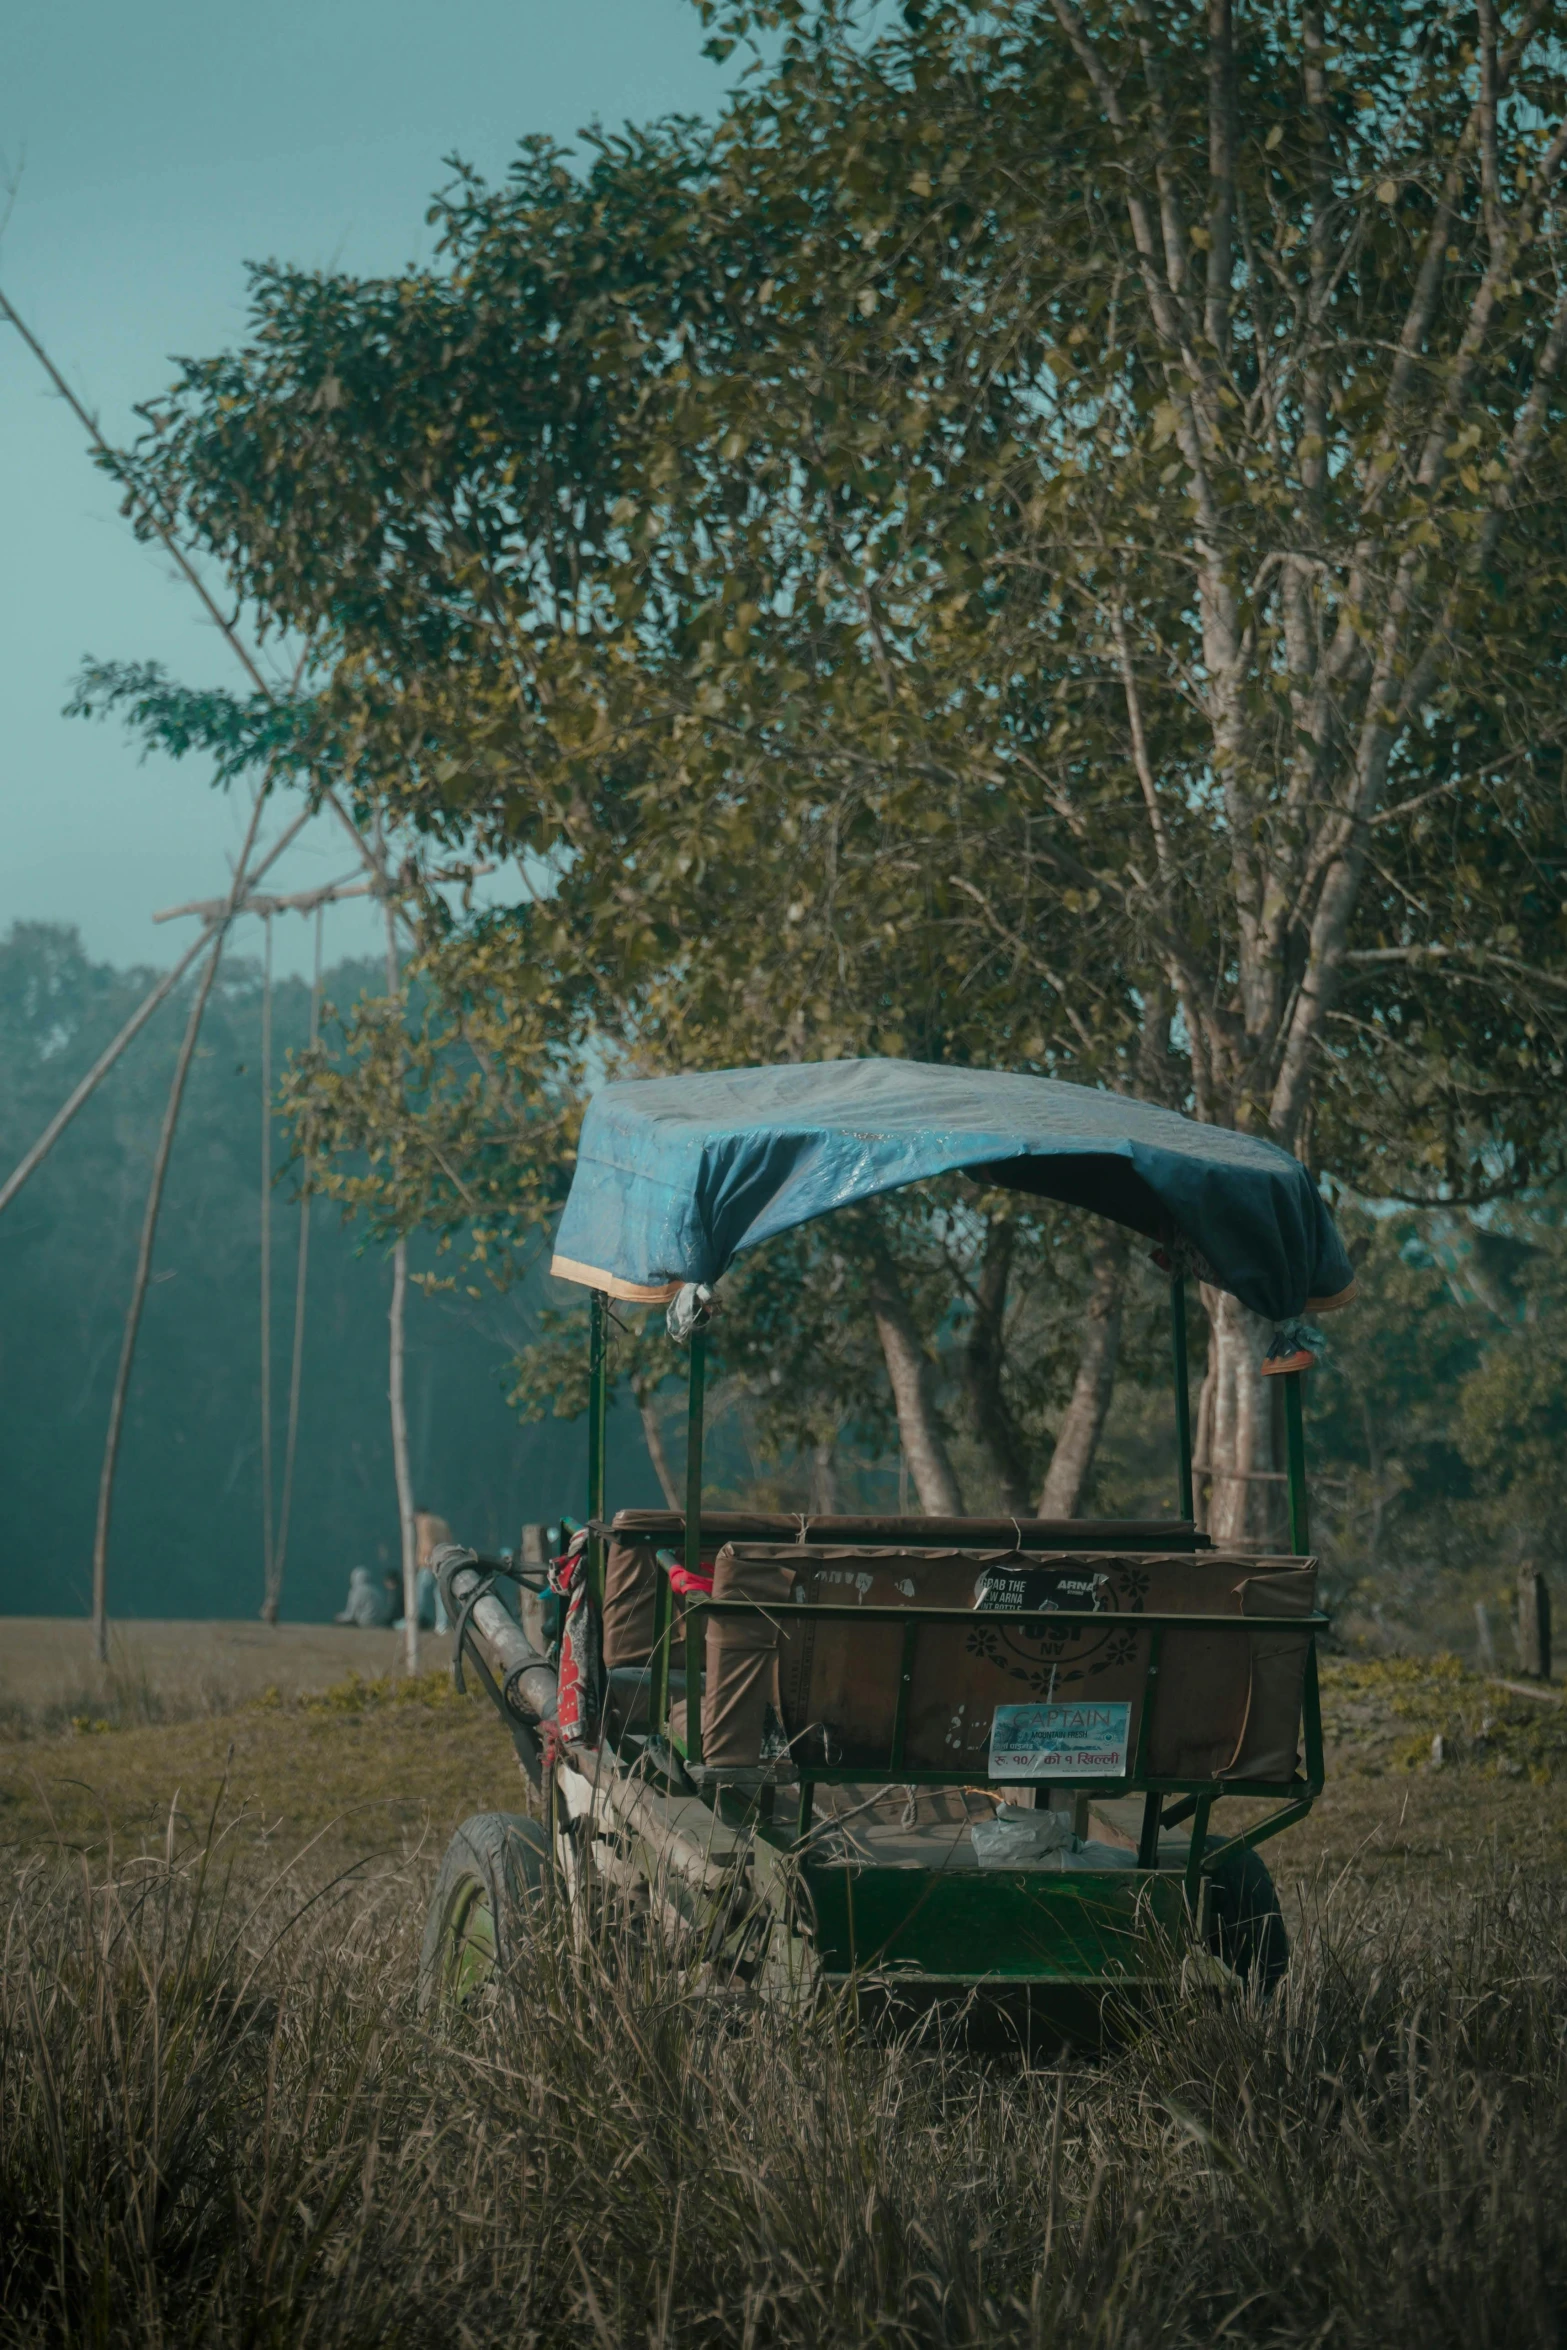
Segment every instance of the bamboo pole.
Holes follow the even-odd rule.
[[[263,1608],[264,1619],[274,1625],[278,1619],[291,1514],[302,1386],[303,1344],[307,1293],[311,1199],[307,1188],[301,1194],[287,1428],[282,1491],[271,1581]],[[313,1047],[318,1038],[323,956],[323,905],[316,905],[314,964],[309,1019],[309,1042]]]
[[[160,1133],[142,1225],[135,1274],[112,1398],[105,1450],[101,1469],[92,1566],[92,1619],[95,1656],[101,1664],[108,1662],[107,1555],[114,1484],[128,1389],[155,1242],[164,1184],[180,1107],[203,1016],[222,955],[227,926],[220,926],[191,1006]]]
[[[145,998],[83,1078],[0,1189],[0,1213],[13,1200],[100,1083],[210,941],[216,924],[208,924],[180,959]]]
[[[193,999],[165,1111],[146,1202],[135,1273],[112,1397],[100,1481],[92,1566],[92,1616],[95,1653],[100,1663],[108,1662],[107,1557],[114,1484],[128,1388],[151,1265],[166,1174],[183,1095],[205,1008],[219,967],[229,925],[246,889],[246,878],[271,780],[270,767],[257,787],[246,833],[236,862],[227,911],[213,928],[211,954]]]
[[[162,543],[259,693],[269,704],[277,704],[276,690],[201,576],[178,539],[171,519],[148,500],[124,474],[122,453],[110,446],[95,418],[72,389],[43,345],[0,289],[0,313],[21,337],[81,426],[96,452],[108,462],[128,494],[130,504]],[[372,850],[333,787],[319,784],[319,803],[329,808],[352,841],[362,862],[383,886],[389,881],[383,856]]]
[[[155,986],[89,1070],[0,1189],[0,1213],[10,1204],[138,1033],[178,983],[231,911],[232,899],[212,901],[207,926],[172,969]],[[281,835],[249,878],[252,883],[268,870],[311,816],[307,808]]]
[[[271,1595],[274,1569],[273,1482],[272,1469],[271,1286],[272,1264],[271,1236],[272,1154],[271,1107],[272,1075],[272,917],[263,916],[263,975],[260,1030],[261,1095],[260,1174],[260,1455],[262,1498],[263,1586],[264,1605]]]
[[[285,911],[310,912],[340,900],[375,895],[379,885],[373,881],[357,882],[351,877],[284,895],[249,893],[239,910],[267,919]],[[221,911],[224,900],[195,900],[154,912],[151,918],[155,924],[198,915],[210,921]]]
[[[405,1390],[405,1308],[407,1284],[407,1242],[400,1235],[393,1250],[393,1283],[390,1313],[390,1361],[389,1394],[393,1456],[401,1539],[404,1616],[404,1664],[410,1676],[418,1671],[417,1555],[414,1504],[409,1464]],[[386,902],[386,958],[388,994],[395,998],[400,988],[393,909],[390,897]]]
[[[406,1420],[403,1398],[402,1326],[406,1281],[406,1243],[400,1240],[394,1252],[394,1290],[392,1314],[392,1405],[394,1454],[402,1525],[407,1659],[411,1670],[417,1665],[417,1614],[414,1604],[415,1564],[412,1497],[408,1476]],[[259,692],[270,704],[277,702],[274,689],[179,542],[170,520],[129,484],[131,502],[167,550]],[[332,811],[380,889],[386,909],[388,963],[392,992],[397,990],[395,925],[398,915],[382,845],[368,843],[332,786],[322,785],[318,801]],[[116,464],[119,458],[42,345],[1,290],[0,312],[21,336],[102,457]],[[106,1550],[108,1511],[120,1423],[113,1418],[101,1489],[99,1539],[95,1542],[94,1601],[102,1654],[106,1655],[107,1619],[98,1602],[100,1580],[99,1551]],[[239,861],[228,916],[218,927],[213,956],[197,1002],[202,1010],[215,974],[228,924],[242,891],[240,885],[266,786],[261,787],[248,841]],[[121,1414],[146,1277],[142,1278],[128,1324],[116,1399]],[[162,1186],[160,1169],[149,1204],[149,1229],[143,1228],[148,1262]],[[170,1108],[176,1117],[186,1063],[184,1054]],[[192,1054],[200,1017],[197,1013],[186,1037]],[[164,1142],[172,1143],[173,1119],[166,1117]],[[160,1140],[163,1166],[168,1156]]]

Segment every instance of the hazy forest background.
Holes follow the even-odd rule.
[[[575,1499],[581,1322],[540,1280],[586,1094],[606,1074],[872,1054],[1013,1068],[1140,1095],[1276,1139],[1332,1189],[1363,1288],[1312,1380],[1317,1533],[1348,1619],[1393,1640],[1469,1639],[1527,1560],[1551,1569],[1562,1496],[1567,917],[1560,608],[1567,591],[1567,246],[1560,48],[1538,15],[1209,9],[1201,44],[1133,9],[804,6],[700,10],[739,75],[725,115],[524,143],[502,181],[457,166],[431,203],[434,259],[387,278],[256,265],[244,339],[179,366],[129,451],[100,451],[134,527],[220,586],[236,690],[193,692],[121,646],[85,661],[71,705],[268,800],[350,810],[399,940],[397,973],[334,973],[335,1013],[307,1052],[300,990],[279,993],[279,1143],[317,1196],[322,1240],[287,1605],[316,1609],[392,1537],[382,1419],[385,1250],[406,1240],[428,1285],[412,1337],[413,1481],[464,1532],[488,1542]],[[1172,1505],[1160,1283],[1123,1233],[954,1178],[789,1235],[730,1276],[715,1342],[716,1485],[761,1501],[1101,1513]],[[210,1014],[158,1253],[115,1538],[120,1605],[250,1607],[256,1362],[255,976],[230,960]],[[16,1532],[0,1603],[81,1555],[136,1185],[179,1017],[173,1004],[0,1229]],[[1213,1287],[1191,1301],[1202,1514],[1219,1540],[1278,1544],[1281,1458],[1260,1320]],[[20,931],[6,948],[7,1132],[23,1147],[136,980],[84,968],[66,936]],[[679,1367],[655,1324],[630,1313],[617,1343],[619,1502],[679,1490]],[[280,1213],[277,1328],[293,1272]]]
[[[116,1500],[116,1614],[181,1618],[255,1616],[263,1596],[259,1427],[260,963],[235,954],[208,1009],[176,1146],[134,1380]],[[0,1613],[85,1613],[103,1434],[148,1174],[187,1006],[179,993],[160,1013],[0,1224],[0,1460],[10,1532],[0,1564]],[[387,1408],[388,1262],[331,1202],[314,1201],[298,1458],[284,1581],[284,1617],[324,1621],[342,1604],[352,1564],[397,1570],[399,1534]],[[507,1404],[506,1366],[533,1326],[526,1293],[502,1297],[413,1299],[408,1344],[410,1447],[419,1501],[444,1511],[476,1546],[512,1547],[520,1521],[580,1507],[583,1451],[572,1429],[521,1427]],[[20,924],[0,942],[0,1152],[11,1164],[145,991],[152,974],[90,962],[69,930]],[[279,1135],[274,1210],[273,1296],[277,1469],[282,1474],[299,1214]],[[280,1056],[307,1040],[309,983],[282,979],[274,985],[274,1051]],[[326,997],[346,1004],[379,979],[374,967],[347,962],[324,973]],[[657,1500],[650,1478],[631,1498]]]
[[[1484,1217],[1340,1208],[1362,1255],[1363,1305],[1337,1322],[1311,1401],[1316,1510],[1336,1604],[1366,1633],[1399,1647],[1473,1646],[1475,1601],[1491,1607],[1499,1643],[1520,1560],[1554,1564],[1567,1454],[1567,1234],[1546,1198]],[[117,1613],[152,1616],[253,1616],[262,1598],[259,1460],[259,964],[236,955],[210,1008],[173,1165],[120,1478]],[[145,1180],[184,1014],[177,994],[0,1227],[0,1454],[11,1531],[0,1566],[0,1611],[84,1613],[103,1424]],[[284,1588],[285,1617],[321,1621],[340,1604],[351,1563],[396,1566],[398,1533],[386,1405],[387,1256],[332,1201],[315,1200],[298,1472]],[[409,1329],[410,1436],[416,1488],[478,1545],[510,1544],[519,1521],[579,1509],[584,1468],[579,1429],[555,1419],[522,1421],[508,1399],[553,1293],[572,1334],[582,1319],[566,1291],[535,1276],[510,1292],[415,1297]],[[142,992],[148,974],[91,963],[67,930],[21,925],[0,944],[0,1140],[13,1158]],[[1136,1289],[1109,1426],[1085,1501],[1097,1515],[1173,1508],[1163,1284],[1151,1268]],[[812,1462],[797,1448],[769,1446],[752,1403],[731,1384],[714,1454],[722,1490],[790,1508],[810,1505]],[[845,1506],[888,1507],[898,1496],[896,1443],[873,1388],[839,1465]],[[967,1497],[976,1509],[996,1506],[993,1478],[963,1414],[961,1328],[953,1327],[942,1381]],[[275,1328],[286,1343],[293,1306],[297,1208],[280,1137],[273,1264]],[[661,1492],[636,1414],[622,1402],[612,1457],[616,1504],[657,1503]],[[1035,1303],[1052,1345],[1056,1406],[1071,1378],[1084,1275],[1066,1259],[1067,1288]],[[299,1049],[308,1034],[307,983],[275,984],[274,1050]],[[328,968],[324,996],[344,1008],[382,983],[373,964]],[[673,1377],[660,1398],[667,1464],[681,1472],[681,1397]],[[279,1430],[289,1366],[274,1353]]]

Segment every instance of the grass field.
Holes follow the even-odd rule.
[[[418,1930],[446,1835],[472,1809],[523,1809],[521,1781],[490,1710],[433,1672],[412,1683],[341,1674],[335,1655],[236,1704],[212,1674],[208,1711],[148,1721],[135,1677],[91,1688],[60,1727],[56,1699],[13,1704],[0,1748],[0,1831],[11,1889],[0,1996],[0,2342],[35,2344],[653,2344],[1556,2345],[1567,2308],[1567,1709],[1442,1666],[1333,1662],[1325,1676],[1333,1778],[1311,1822],[1272,1848],[1295,1943],[1289,1981],[1267,2006],[1191,1992],[1109,2054],[1046,2065],[854,2032],[843,2015],[744,2011],[700,1996],[673,1958],[608,1924],[586,1947],[541,1919],[517,1982],[479,2016],[427,2025],[412,2002]]]

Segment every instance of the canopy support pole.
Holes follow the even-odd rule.
[[[707,1330],[704,1318],[699,1314],[689,1338],[688,1429],[684,1547],[684,1564],[689,1576],[701,1575],[701,1514]],[[688,1592],[684,1605],[684,1662],[686,1678],[686,1734],[688,1759],[697,1764],[702,1761],[702,1674],[705,1622],[696,1592]]]
[[[705,1322],[699,1318],[691,1332],[688,1395],[688,1433],[684,1549],[684,1564],[688,1574],[701,1574],[701,1514],[707,1330]]]
[[[1310,1550],[1310,1537],[1303,1408],[1304,1372],[1298,1370],[1283,1373],[1287,1462],[1287,1483],[1290,1536],[1293,1553],[1301,1556]]]
[[[590,1297],[588,1472],[587,1514],[590,1526],[602,1525],[605,1506],[605,1462],[607,1407],[608,1296],[603,1290],[592,1289]],[[605,1582],[603,1537],[595,1532],[589,1535],[588,1564],[590,1587],[597,1603],[602,1610]]]
[[[1186,1521],[1194,1521],[1193,1458],[1184,1276],[1178,1273],[1171,1277],[1170,1288],[1171,1337],[1175,1392],[1179,1493],[1179,1515]]]

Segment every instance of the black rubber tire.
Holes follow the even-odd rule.
[[[1288,1941],[1275,1885],[1265,1863],[1253,1847],[1231,1844],[1207,1871],[1211,1888],[1208,1895],[1209,1943],[1214,1952],[1244,1983],[1256,1985],[1264,1994],[1271,1992],[1288,1965]],[[1206,1851],[1216,1853],[1226,1840],[1209,1836]]]
[[[418,2005],[421,2013],[449,2000],[462,2006],[518,1956],[529,1913],[540,1898],[548,1865],[548,1843],[542,1824],[524,1815],[494,1813],[471,1816],[455,1833],[442,1860],[431,1900],[419,1962]]]

